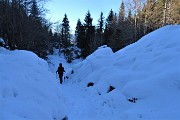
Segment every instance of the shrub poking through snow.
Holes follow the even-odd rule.
[[[95,84],[91,82],[89,83],[88,83],[87,87],[89,87],[94,85]]]
[[[127,100],[134,103],[137,103],[135,102],[139,99],[135,98],[132,98],[130,99]]]
[[[115,87],[111,86],[110,85],[108,92],[106,93],[108,93],[115,89]]]
[[[61,120],[68,120],[68,117],[66,116]]]
[[[68,76],[64,76],[64,80],[70,78]]]
[[[72,70],[71,73],[72,74],[75,72]]]

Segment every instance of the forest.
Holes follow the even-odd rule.
[[[69,24],[68,15],[64,14],[63,20],[59,23],[54,23],[46,19],[45,17],[47,10],[43,5],[48,1],[42,0],[0,0],[0,38],[2,38],[5,43],[4,47],[11,50],[19,49],[20,50],[28,50],[36,53],[39,57],[44,58],[49,54],[53,54],[53,48],[55,47],[62,50],[63,49],[64,54],[67,55],[67,60],[69,63],[73,59],[71,53],[73,51],[72,46],[77,46],[80,50],[81,55],[77,55],[78,59],[80,57],[85,58],[93,52],[100,46],[105,45],[111,47],[114,52],[125,47],[126,46],[135,42],[145,35],[163,26],[171,24],[180,24],[180,4],[179,0],[125,0],[120,3],[119,12],[116,12],[111,9],[107,17],[104,17],[103,10],[100,14],[97,25],[92,24],[93,19],[91,16],[90,10],[86,12],[84,20],[78,19],[76,28],[75,33],[75,39],[70,38],[72,37]]]

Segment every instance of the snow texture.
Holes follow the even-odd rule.
[[[24,119],[31,120],[48,120],[59,119],[63,117],[63,112],[64,106],[61,105],[62,100],[59,92],[60,90],[59,85],[58,87],[58,82],[53,74],[48,70],[48,66],[47,62],[39,58],[34,53],[26,51],[21,50],[9,51],[0,47],[0,120],[20,120]]]
[[[109,47],[105,46],[101,47],[83,61],[79,60],[73,61],[73,64],[67,64],[62,56],[59,56],[56,51],[54,55],[49,56],[48,63],[42,59],[38,58],[34,53],[27,51],[20,50],[10,51],[0,47],[0,120],[62,120],[66,115],[69,120],[180,120],[180,35],[180,25],[170,25],[159,29],[145,36],[137,42],[125,48],[114,53],[112,51]],[[63,63],[66,72],[64,76],[67,76],[62,85],[59,84],[59,81],[55,73],[60,62]],[[89,82],[94,85],[88,87]]]
[[[4,40],[0,37],[0,44],[5,45],[5,44]]]

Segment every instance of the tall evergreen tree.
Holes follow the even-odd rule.
[[[84,20],[85,22],[85,26],[88,26],[86,27],[92,26],[92,22],[93,20],[91,16],[90,11],[89,10],[86,15]]]
[[[106,17],[103,16],[103,12],[101,12],[100,17],[98,21],[98,26],[97,26],[100,33],[103,33],[104,27],[104,18]]]
[[[111,10],[113,9],[111,9],[107,18],[106,21],[105,29],[104,34],[104,44],[108,45],[108,47],[113,38],[113,29],[114,29],[112,25],[113,23],[114,16],[114,12]]]
[[[117,14],[115,13],[113,17],[112,26],[111,24],[112,32],[112,38],[109,44],[113,51],[117,51],[118,50],[119,42],[120,34],[120,30],[118,18]]]
[[[32,4],[30,13],[30,17],[34,20],[40,22],[40,13],[39,9],[37,5],[37,1],[36,0],[32,0]]]
[[[107,24],[109,27],[109,29],[112,24],[114,16],[114,13],[112,9],[111,9],[108,16],[106,20]]]
[[[118,28],[116,33],[119,33],[119,37],[117,41],[117,45],[115,51],[119,49],[121,49],[127,45],[131,43],[129,42],[132,41],[132,37],[133,38],[130,33],[134,32],[131,30],[130,30],[132,27],[132,17],[131,10],[129,10],[129,13],[127,18],[125,15],[126,12],[125,9],[124,1],[122,1],[120,8],[119,15]]]
[[[70,46],[70,30],[69,21],[66,14],[65,13],[62,23],[62,29],[61,33],[62,37],[62,41],[64,45],[65,49],[66,48]]]
[[[119,22],[123,22],[125,19],[125,9],[124,2],[123,0],[120,7],[119,16]]]
[[[101,12],[100,17],[98,20],[98,23],[96,33],[96,38],[95,42],[96,40],[96,45],[99,46],[103,45],[103,40],[104,42],[103,38],[104,26],[104,18],[106,17],[103,16],[103,12]]]
[[[86,57],[95,50],[94,42],[95,32],[95,28],[96,27],[92,26],[92,20],[93,20],[91,16],[90,11],[88,11],[86,15],[84,20],[85,22],[84,26],[85,32],[85,38],[83,42],[83,46],[84,46],[82,50],[82,53],[83,57]]]
[[[82,42],[84,39],[83,40],[84,35],[84,31],[85,32],[82,24],[80,19],[78,19],[75,31],[75,36],[77,47],[81,48],[82,50],[83,47]]]
[[[126,44],[130,44],[134,42],[134,38],[133,40],[134,36],[133,31],[133,18],[131,10],[129,8],[128,15],[126,21],[126,35],[128,43]]]

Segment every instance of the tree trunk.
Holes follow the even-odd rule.
[[[164,27],[167,23],[167,0],[165,0],[164,5],[163,18],[163,25]]]

